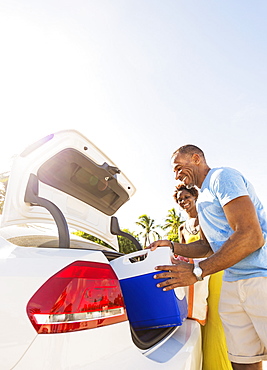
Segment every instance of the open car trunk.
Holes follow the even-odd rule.
[[[129,238],[135,245],[137,250],[142,248],[139,243],[133,236],[121,231],[115,213],[135,192],[134,186],[112,161],[82,135],[73,130],[69,130],[50,135],[29,147],[15,159],[10,175],[2,218],[2,227],[32,223],[55,223],[57,227],[58,237],[44,238],[36,235],[23,244],[23,237],[15,237],[8,240],[13,243],[20,246],[34,246],[44,248],[81,248],[99,250],[111,261],[122,256],[118,251],[117,234]],[[136,346],[142,350],[150,348],[171,333],[175,327],[140,330],[135,329],[131,326],[132,339]],[[84,243],[70,239],[69,227],[89,233],[101,239],[110,245],[114,249],[109,249],[86,241]]]

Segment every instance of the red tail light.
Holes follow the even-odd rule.
[[[53,333],[60,333],[88,329],[113,324],[127,320],[126,312],[123,298],[118,279],[115,274],[110,265],[96,262],[76,261],[63,269],[47,280],[33,296],[30,300],[27,306],[27,313],[34,327],[38,333],[46,334]]]

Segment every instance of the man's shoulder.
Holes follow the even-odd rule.
[[[228,167],[222,167],[218,168],[215,168],[211,175],[210,180],[208,186],[209,191],[216,198],[220,199],[220,204],[223,205],[236,198],[241,196],[248,195],[248,191],[249,183],[245,178],[238,170]]]
[[[221,167],[215,167],[211,169],[211,172],[214,173],[218,174],[223,173],[235,173],[239,174],[241,173],[237,170],[233,168],[225,166]]]
[[[241,173],[237,170],[233,168],[229,167],[219,167],[211,169],[211,172],[210,177],[211,181],[215,181],[219,179],[221,181],[227,181],[230,179],[237,177],[243,177]]]
[[[217,167],[211,169],[204,182],[201,189],[201,192],[205,191],[205,189],[215,196],[219,193],[225,192],[232,191],[231,188],[235,189],[236,187],[243,186],[247,182],[241,173],[237,170],[233,168],[229,167]]]

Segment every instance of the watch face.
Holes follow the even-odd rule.
[[[194,268],[194,271],[193,271],[196,276],[199,277],[202,275],[202,269],[199,267]]]

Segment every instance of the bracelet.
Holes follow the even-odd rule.
[[[171,245],[170,247],[172,252],[173,254],[174,252],[174,242],[172,241],[170,241]]]

